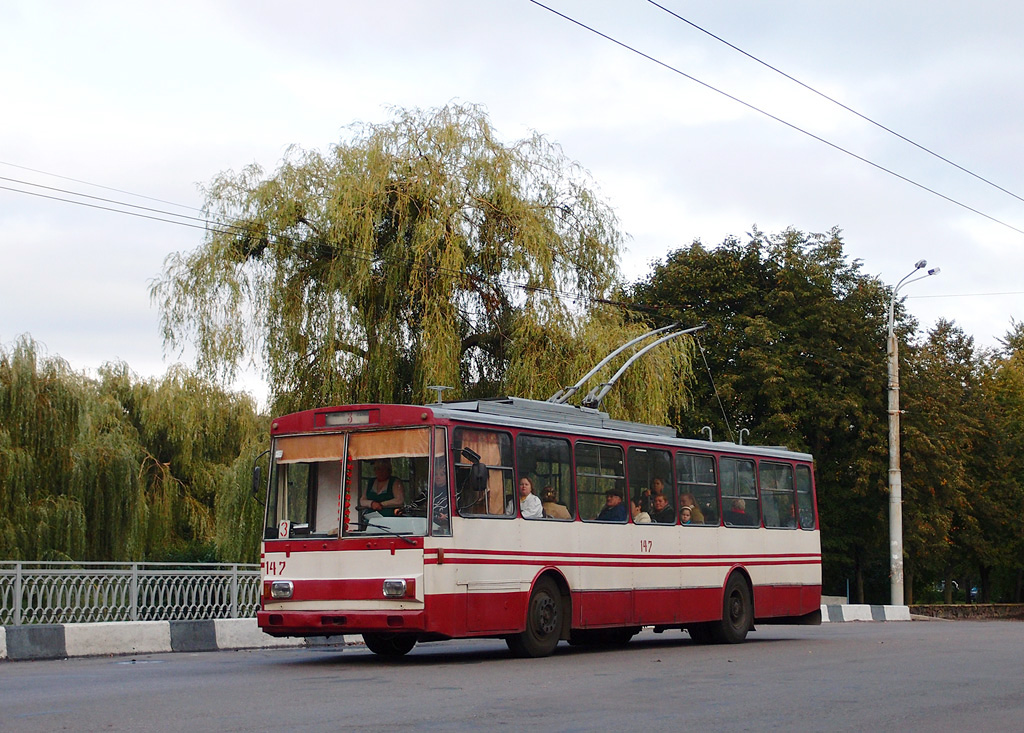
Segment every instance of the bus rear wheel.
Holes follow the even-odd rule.
[[[362,633],[363,639],[368,649],[379,656],[390,657],[398,657],[403,656],[411,651],[417,642],[414,634],[385,633]]]
[[[540,657],[549,656],[554,650],[560,638],[563,621],[562,596],[556,585],[550,578],[544,577],[537,582],[530,596],[526,619],[526,627],[523,632],[506,638],[506,642],[513,655],[521,657]]]
[[[712,626],[713,637],[716,642],[733,644],[742,642],[753,625],[753,606],[750,589],[745,580],[740,573],[732,573],[726,585],[723,601],[723,616],[720,622]]]

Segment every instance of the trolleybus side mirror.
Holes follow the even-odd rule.
[[[489,477],[489,471],[486,465],[481,462],[481,456],[470,448],[464,447],[459,452],[472,463],[468,480],[468,488],[473,491],[482,492],[486,491]]]
[[[252,492],[254,496],[258,496],[262,490],[261,468],[259,464],[260,460],[265,456],[270,453],[269,449],[259,454],[254,461],[252,481]]]

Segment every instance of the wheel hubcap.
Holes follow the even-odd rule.
[[[535,626],[538,632],[544,635],[552,634],[555,630],[557,625],[557,616],[556,605],[554,601],[551,597],[545,595],[537,600],[535,608]]]
[[[733,594],[730,599],[730,621],[735,625],[741,621],[743,617],[743,604],[738,594]]]

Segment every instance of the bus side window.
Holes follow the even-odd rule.
[[[578,442],[575,447],[575,459],[577,490],[580,516],[588,520],[617,521],[625,522],[629,513],[628,498],[625,494],[625,480],[623,454],[621,446]],[[608,495],[617,496],[621,510],[609,506],[615,502]],[[607,512],[602,516],[602,512],[610,507],[612,511]]]
[[[796,471],[796,482],[799,525],[802,529],[815,529],[814,497],[812,485],[811,471],[809,467],[804,465],[798,465]]]
[[[435,536],[451,536],[451,522],[450,493],[448,475],[448,448],[445,428],[439,427],[434,429],[433,446],[432,481],[429,502],[431,509],[431,534]]]
[[[667,451],[648,448],[630,447],[627,454],[629,498],[632,503],[640,507],[641,511],[648,513],[656,523],[660,520],[654,517],[658,508],[655,504],[657,495],[663,495],[667,503],[661,511],[662,517],[661,523],[676,523],[667,519],[673,514],[678,515],[679,503],[675,494],[675,483],[672,473],[671,454]]]
[[[722,500],[723,504],[723,518],[727,526],[750,527],[760,526],[760,512],[756,482],[754,461],[723,456],[720,461]]]
[[[491,516],[506,517],[505,508],[513,496],[513,455],[511,437],[508,433],[495,431],[460,428],[455,429],[453,442],[456,450],[456,487],[459,513],[464,516]],[[474,469],[474,464],[486,468],[486,474],[479,468]]]
[[[785,464],[779,464],[762,461],[759,465],[759,474],[765,527],[778,528],[796,528],[797,521],[792,466]]]
[[[692,524],[718,526],[720,519],[719,496],[714,457],[710,455],[682,453],[676,453],[676,462],[680,497],[679,508],[691,506]]]
[[[570,443],[564,439],[525,434],[519,434],[516,439],[516,460],[518,476],[530,478],[535,493],[542,501],[544,519],[572,519],[575,514],[575,504],[572,489],[572,468]]]

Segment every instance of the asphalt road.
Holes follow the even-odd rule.
[[[1024,624],[1018,622],[916,621],[900,623],[851,623],[806,627],[763,627],[738,646],[696,646],[680,631],[657,635],[647,631],[619,650],[579,650],[561,644],[553,657],[537,660],[510,659],[502,641],[486,640],[423,644],[399,661],[384,661],[361,647],[178,654],[0,663],[0,731],[236,731],[439,730],[651,731],[670,730],[943,730],[1016,731],[1024,728]]]

